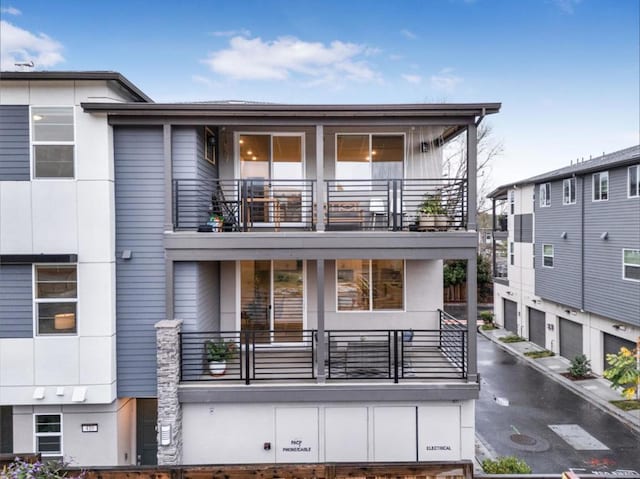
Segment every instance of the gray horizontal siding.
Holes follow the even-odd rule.
[[[562,205],[562,181],[551,182],[550,189],[550,207],[539,207],[539,185],[536,185],[536,200],[534,204],[535,222],[535,292],[540,297],[576,308],[582,308],[582,259],[581,255],[582,239],[582,182],[579,177],[576,182],[576,203],[572,205]],[[544,243],[554,245],[554,268],[543,267],[542,247]],[[567,233],[566,239],[560,238],[563,232]]]
[[[609,170],[609,200],[601,202],[592,202],[592,175],[585,176],[585,233],[584,244],[585,250],[584,301],[584,309],[602,316],[640,326],[640,283],[622,280],[622,248],[640,249],[640,198],[627,198],[627,167]],[[608,232],[608,239],[604,240],[600,237],[604,232]]]
[[[30,181],[29,129],[29,107],[26,105],[0,105],[0,181]]]
[[[32,265],[6,265],[0,266],[0,338],[28,338],[33,337],[33,309],[32,286]]]
[[[174,311],[175,317],[183,320],[182,330],[187,332],[204,331],[213,331],[219,329],[220,324],[219,317],[219,262],[175,262],[174,267]]]
[[[159,128],[115,127],[114,132],[115,182],[116,214],[116,237],[117,325],[117,373],[119,397],[156,397],[156,358],[155,323],[166,318],[166,297],[163,234],[165,195],[164,189],[163,130]],[[120,252],[125,249],[132,250],[132,259],[122,261]]]

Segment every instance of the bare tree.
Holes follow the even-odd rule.
[[[477,132],[477,215],[490,212],[491,204],[486,197],[492,187],[491,181],[492,167],[492,160],[503,153],[503,143],[493,137],[493,131],[490,123],[484,122],[479,125]],[[465,134],[461,134],[449,143],[444,152],[443,170],[449,178],[467,178],[467,143]]]

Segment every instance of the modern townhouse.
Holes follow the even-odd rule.
[[[341,461],[432,461],[472,459],[474,452],[474,401],[479,393],[474,328],[442,312],[442,260],[466,259],[469,282],[468,317],[476,317],[475,274],[477,265],[476,178],[444,178],[441,152],[458,135],[466,135],[468,171],[476,171],[476,127],[484,116],[498,112],[500,104],[300,105],[237,103],[154,103],[118,73],[19,72],[2,74],[0,116],[0,399],[4,449],[17,452],[37,451],[49,456],[62,455],[80,465],[125,464],[279,463]]]
[[[499,187],[490,194],[495,204],[506,203],[506,228],[496,227],[494,247],[494,305],[497,322],[505,328],[569,359],[584,353],[591,361],[592,369],[600,375],[607,366],[605,354],[618,352],[621,346],[633,348],[640,333],[640,146],[635,146],[527,179]]]

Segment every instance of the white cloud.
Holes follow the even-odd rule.
[[[583,0],[551,0],[553,4],[565,13],[569,14],[573,14],[575,7]]]
[[[422,82],[422,78],[420,75],[408,74],[401,74],[402,78],[406,81],[410,83],[416,84],[420,84]]]
[[[10,7],[4,7],[0,8],[0,13],[4,13],[10,15],[17,16],[22,14],[22,12],[18,9],[12,6],[8,6]]]
[[[0,23],[0,69],[5,70],[16,70],[15,63],[21,62],[34,61],[36,68],[50,67],[64,61],[64,59],[61,53],[63,47],[60,43],[43,33],[35,34],[15,26],[3,19]]]
[[[413,40],[417,39],[417,35],[409,30],[408,29],[404,29],[399,32],[405,37],[405,38]]]
[[[220,85],[206,77],[199,75],[192,75],[191,80],[195,83],[197,83],[205,86],[211,88],[218,86]]]
[[[363,82],[374,80],[379,76],[361,57],[374,54],[376,50],[371,50],[363,45],[334,41],[328,45],[318,42],[306,42],[293,37],[281,37],[273,41],[264,41],[260,38],[246,38],[238,36],[231,38],[228,48],[211,53],[203,62],[218,74],[236,79],[253,80],[284,80],[296,73],[310,78],[314,84],[344,80]]]
[[[245,29],[241,29],[237,30],[217,31],[211,32],[212,37],[213,36],[220,37],[227,37],[240,36],[249,37],[251,34],[249,30]]]
[[[453,74],[453,69],[449,68],[444,68],[437,74],[431,76],[430,80],[432,88],[450,93],[457,87],[457,85],[463,82],[463,79]]]

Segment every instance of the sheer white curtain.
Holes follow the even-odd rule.
[[[414,178],[441,178],[443,175],[443,159],[442,136],[444,132],[444,127],[438,126],[422,126],[410,131],[408,138],[407,160],[405,177],[409,179]],[[426,143],[428,146],[426,153],[421,151],[421,144]]]

